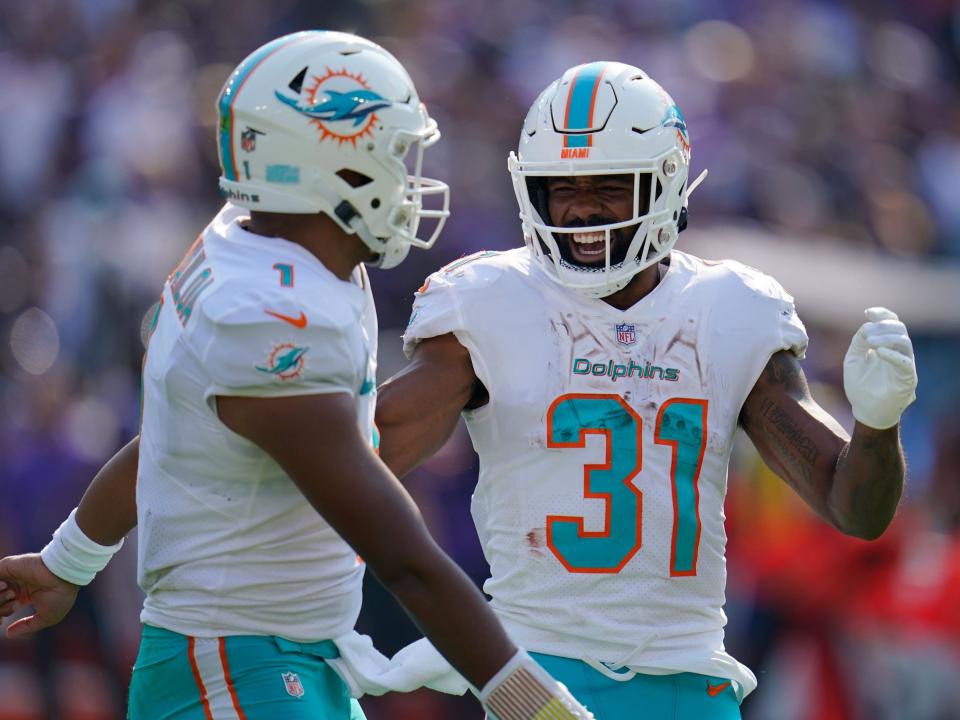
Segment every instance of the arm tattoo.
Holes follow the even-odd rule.
[[[842,443],[802,405],[806,402],[812,403],[808,387],[797,359],[791,353],[780,351],[771,357],[742,410],[741,423],[767,464],[818,510],[826,509],[819,500],[829,488],[829,474],[832,470],[833,461],[826,458],[835,454]]]
[[[777,441],[781,449],[799,457],[808,465],[815,465],[820,457],[820,450],[814,441],[790,416],[786,411],[769,398],[760,399],[760,417],[765,420],[764,431],[768,437]],[[809,475],[809,467],[804,468]]]
[[[795,488],[812,508],[845,533],[868,539],[878,537],[892,519],[903,488],[904,462],[896,428],[880,431],[857,425],[852,439],[814,402],[797,359],[782,350],[773,355],[744,405],[741,415],[741,423],[765,461],[774,471]]]

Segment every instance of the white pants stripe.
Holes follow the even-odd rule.
[[[191,659],[199,675],[206,698],[205,712],[209,709],[208,720],[247,720],[237,705],[235,692],[228,678],[229,672],[224,666],[225,652],[223,648],[223,638],[191,638],[190,649],[192,655]]]

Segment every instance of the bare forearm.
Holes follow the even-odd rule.
[[[421,563],[399,576],[380,578],[401,604],[417,625],[438,649],[475,687],[480,688],[503,666],[516,650],[480,593],[461,570],[444,554],[436,549]]]
[[[333,453],[327,453],[332,467],[349,461],[355,475],[367,478],[380,477],[380,481],[365,489],[355,489],[353,497],[357,514],[389,519],[390,532],[385,534],[382,524],[371,533],[360,530],[362,520],[349,515],[337,517],[328,511],[326,517],[365,560],[370,568],[405,608],[414,621],[458,671],[480,689],[512,655],[515,649],[481,594],[467,577],[441,550],[430,535],[414,502],[400,487],[381,461],[370,453],[345,451],[343,460]]]
[[[415,622],[456,669],[478,688],[482,687],[516,651],[481,594],[464,574],[440,549],[430,535],[414,502],[402,489],[381,461],[369,452],[358,452],[345,448],[341,458],[338,452],[326,453],[331,467],[345,466],[348,461],[354,477],[378,478],[377,482],[353,490],[351,506],[345,514],[332,513],[327,506],[325,517],[362,556],[370,568],[405,608]],[[364,530],[362,515],[381,519],[379,524]],[[384,533],[384,518],[389,518],[389,532]]]
[[[828,414],[811,401],[798,402],[790,397],[771,395],[752,398],[745,410],[742,420],[745,428],[767,465],[793,488],[823,519],[840,528],[830,506],[829,499],[839,458],[846,445],[847,435]]]
[[[899,439],[898,426],[884,430],[877,430],[857,423],[850,441],[841,452],[837,462],[829,498],[830,508],[838,527],[847,534],[870,540],[878,538],[892,521],[904,488],[905,462]]]
[[[905,465],[896,427],[886,430],[876,430],[857,422],[852,439],[813,399],[796,358],[784,352],[774,354],[744,405],[741,415],[741,423],[767,464],[794,488],[815,511],[843,533],[865,539],[877,538],[891,522],[902,493]]]
[[[139,451],[139,437],[138,435],[113,456],[99,471],[84,494],[78,507],[76,519],[79,526],[90,539],[102,545],[114,545],[127,535],[137,524],[136,493],[136,482]]]

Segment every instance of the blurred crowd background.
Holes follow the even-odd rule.
[[[543,87],[574,63],[606,58],[640,65],[669,90],[686,114],[692,140],[694,176],[705,166],[712,172],[691,202],[691,228],[678,243],[710,257],[733,257],[773,273],[794,293],[812,339],[805,367],[821,402],[849,427],[853,426],[842,392],[841,361],[861,307],[886,303],[902,313],[914,338],[920,376],[918,399],[902,419],[910,470],[907,497],[893,527],[875,544],[845,539],[809,515],[789,489],[765,469],[745,437],[738,443],[727,507],[729,536],[728,649],[757,672],[761,688],[742,705],[747,720],[946,720],[960,718],[960,163],[960,8],[954,0],[378,0],[5,0],[0,6],[0,555],[38,550],[74,505],[97,467],[137,431],[141,322],[172,266],[218,207],[214,101],[231,68],[262,42],[294,30],[323,27],[358,32],[383,44],[406,65],[445,137],[427,156],[428,171],[452,185],[452,217],[434,251],[413,253],[400,269],[372,274],[382,322],[381,381],[402,365],[398,342],[416,288],[430,271],[467,252],[514,247],[522,242],[506,164],[528,106]],[[0,720],[112,720],[120,717],[139,632],[133,541],[81,597],[68,621],[28,642],[0,641]],[[487,571],[467,512],[477,464],[463,429],[409,483],[438,539],[479,583]],[[482,718],[475,701],[422,692],[363,701],[370,718]],[[418,633],[371,579],[360,626],[389,654]]]

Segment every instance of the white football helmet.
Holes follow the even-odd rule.
[[[221,169],[220,188],[230,202],[252,210],[283,213],[327,213],[346,233],[357,234],[379,257],[372,263],[385,268],[397,266],[406,256],[410,247],[430,248],[449,213],[449,190],[447,184],[421,176],[424,150],[440,138],[436,122],[430,118],[407,72],[391,54],[371,41],[346,33],[308,30],[281,37],[255,50],[230,75],[218,99],[219,123],[218,147]],[[434,227],[426,238],[417,237],[422,218],[433,218]],[[433,196],[432,209],[424,208],[424,196]]]
[[[511,153],[508,162],[527,244],[552,279],[589,297],[605,297],[625,287],[637,272],[657,262],[669,253],[685,224],[690,144],[684,117],[674,100],[639,68],[617,62],[596,62],[572,67],[540,94],[526,117],[517,153]],[[556,227],[547,213],[546,177],[633,174],[633,216],[622,221],[590,226],[591,231],[603,232],[606,245],[605,264],[592,267],[569,262],[562,257],[556,236],[583,232],[583,228]],[[623,258],[611,258],[612,231],[637,226]]]

